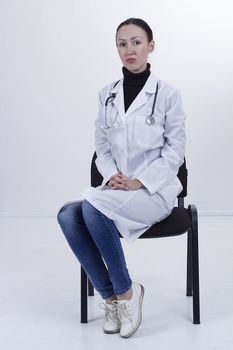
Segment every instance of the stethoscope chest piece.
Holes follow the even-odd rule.
[[[154,125],[155,123],[155,116],[154,111],[157,97],[158,93],[158,81],[156,85],[156,90],[153,103],[152,110],[150,115],[146,117],[146,121],[145,119],[147,125]]]
[[[151,125],[155,124],[155,121],[154,114],[152,114],[146,117],[146,124]]]

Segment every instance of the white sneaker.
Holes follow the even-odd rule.
[[[117,305],[118,314],[121,324],[120,333],[121,337],[126,338],[130,337],[136,332],[139,327],[141,323],[142,317],[142,303],[144,295],[144,287],[138,283],[134,282],[132,284],[132,290],[133,292],[131,300],[123,300],[113,301],[113,304]]]
[[[112,334],[119,333],[120,331],[120,321],[118,316],[117,305],[113,304],[101,303],[100,302],[99,307],[105,311],[105,318],[103,326],[103,329],[104,333]]]

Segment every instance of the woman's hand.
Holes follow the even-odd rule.
[[[130,179],[121,172],[119,172],[111,177],[108,184],[110,188],[111,189],[116,190],[114,189],[127,190],[135,190],[139,189],[143,186],[139,180],[135,179]]]

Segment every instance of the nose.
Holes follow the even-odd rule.
[[[126,48],[126,54],[130,54],[133,53],[133,47],[131,43],[127,45]]]

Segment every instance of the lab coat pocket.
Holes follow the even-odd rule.
[[[135,117],[134,133],[136,143],[141,147],[147,149],[152,149],[158,147],[162,147],[164,143],[164,139],[163,135],[164,131],[164,116],[159,114],[155,114],[154,117],[154,124],[148,124],[146,121],[146,117],[141,115],[139,115]]]

